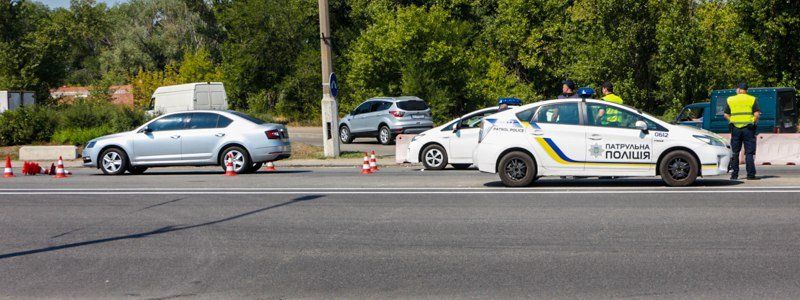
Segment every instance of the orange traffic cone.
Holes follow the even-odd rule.
[[[63,161],[62,157],[60,156],[57,162],[57,164],[54,178],[66,178],[68,177],[65,172],[64,168]]]
[[[234,171],[233,160],[233,155],[230,153],[229,152],[227,159],[225,176],[237,176],[238,174]]]
[[[8,178],[15,177],[15,176],[13,173],[13,169],[11,163],[10,156],[7,155],[6,160],[6,162],[3,176],[4,178]]]
[[[373,173],[371,171],[369,157],[367,153],[366,152],[363,161],[361,174],[369,174]]]
[[[379,168],[377,164],[376,156],[375,155],[375,151],[373,150],[370,157],[370,161],[369,163],[371,172],[375,172],[379,170]]]
[[[275,171],[277,170],[273,162],[269,161],[270,162],[267,162],[265,170],[268,171]]]

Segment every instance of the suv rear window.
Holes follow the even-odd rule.
[[[410,101],[403,101],[397,102],[397,107],[403,110],[410,111],[421,111],[426,110],[429,108],[426,102],[418,100],[412,100]]]

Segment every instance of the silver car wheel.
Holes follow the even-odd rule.
[[[342,127],[340,130],[340,140],[343,141],[348,141],[349,135],[349,131],[346,127]]]
[[[389,142],[390,137],[390,133],[388,128],[384,127],[380,132],[380,136],[381,142],[385,144]]]
[[[235,172],[239,173],[242,169],[244,165],[244,154],[236,150],[231,151],[227,153],[233,156],[233,167]],[[227,159],[228,159],[226,154],[226,165],[227,163]]]
[[[428,165],[432,167],[436,167],[440,166],[443,162],[443,153],[437,149],[432,149],[428,151],[427,151],[425,155],[425,159]]]
[[[107,172],[112,173],[117,172],[122,166],[122,157],[116,152],[107,152],[103,159],[102,163],[103,167]]]

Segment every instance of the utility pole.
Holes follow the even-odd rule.
[[[332,42],[330,31],[328,0],[319,0],[320,37],[321,47],[322,75],[322,79],[323,97],[321,101],[322,124],[324,153],[325,157],[339,157],[340,153],[339,143],[338,120],[338,106],[335,97],[331,91],[331,78],[333,73],[331,44]]]

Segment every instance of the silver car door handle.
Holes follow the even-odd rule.
[[[602,136],[597,134],[594,134],[589,137],[590,140],[602,140]]]
[[[180,135],[174,135],[169,137],[173,138],[171,139],[179,139],[180,137]]]
[[[217,137],[224,137],[225,135],[225,133],[219,133],[214,135]]]
[[[543,135],[543,131],[539,130],[536,130],[531,133],[533,135],[539,136]]]

